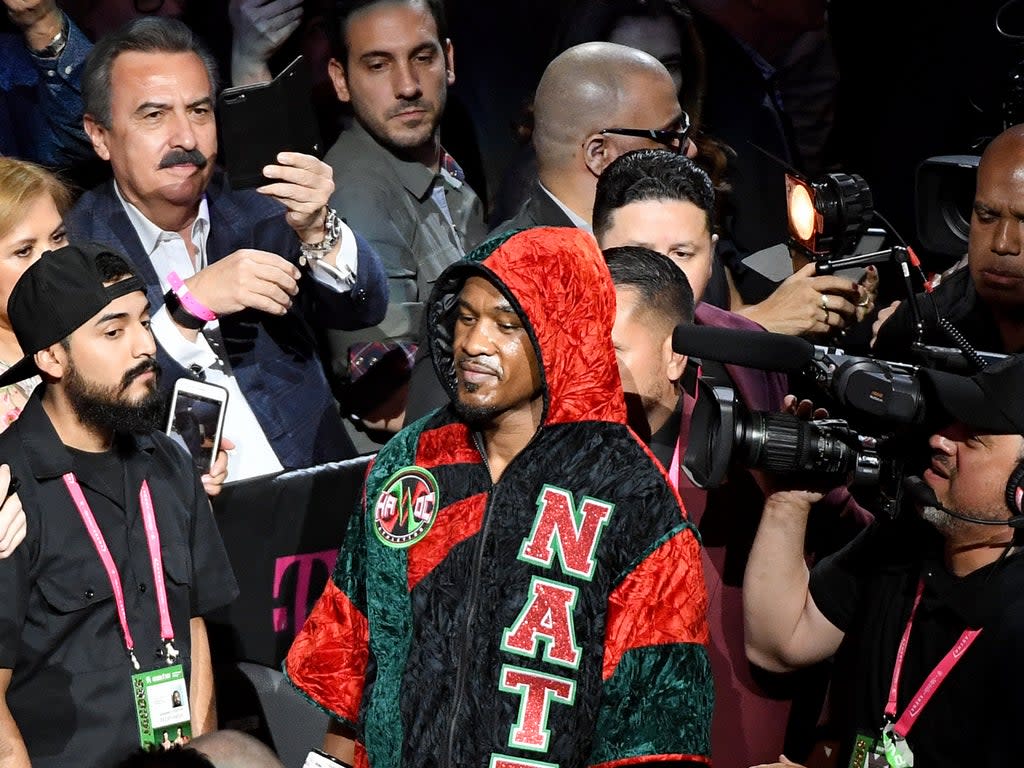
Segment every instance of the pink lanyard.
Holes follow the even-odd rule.
[[[679,434],[676,438],[676,444],[672,451],[672,463],[669,468],[669,481],[678,493],[680,477],[679,466],[682,462],[684,448],[683,440],[690,432],[690,418],[696,405],[697,399],[695,394],[692,400],[684,393],[679,396],[683,398],[683,412],[679,420]],[[698,370],[697,377],[701,376]]]
[[[669,481],[673,488],[678,492],[680,483],[680,447],[681,437],[678,437],[675,443],[672,460],[669,470]]]
[[[939,686],[981,632],[981,628],[974,630],[965,630],[955,644],[928,676],[904,712],[894,724],[893,731],[898,737],[905,738]],[[899,646],[887,704],[884,713],[890,723],[896,715],[898,684],[915,614],[921,600],[924,586],[923,580],[919,580],[915,600]]]
[[[118,571],[106,542],[74,473],[70,472],[63,475],[63,479],[107,573],[111,585],[127,651],[136,671],[141,667],[134,653],[134,643],[128,624],[123,589]],[[174,633],[169,611],[163,572],[159,532],[156,524],[153,504],[147,482],[143,481],[139,494],[140,504],[152,569],[160,622],[161,638],[164,642],[165,656],[168,664],[172,664],[178,653],[173,644]]]

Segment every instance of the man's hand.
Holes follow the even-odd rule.
[[[791,415],[794,415],[805,421],[813,419],[826,419],[829,415],[827,409],[815,407],[812,401],[806,398],[798,400],[796,396],[792,394],[788,394],[784,396],[781,412]]]
[[[333,718],[330,718],[324,739],[323,750],[348,765],[356,765],[354,735],[349,728]]]
[[[869,288],[844,278],[832,275],[814,275],[815,263],[809,263],[782,282],[768,298],[758,304],[740,308],[737,312],[760,324],[768,331],[793,335],[821,334],[844,328],[856,320],[858,305],[866,299],[870,301]]]
[[[3,0],[9,17],[16,27],[22,31],[30,50],[40,50],[46,47],[62,29],[63,18],[55,0]]]
[[[229,315],[245,309],[255,309],[275,315],[284,315],[291,306],[292,298],[298,291],[299,269],[289,261],[273,253],[252,249],[240,249],[206,267],[185,281],[189,290],[198,301],[218,315]]]
[[[898,300],[892,302],[889,306],[879,312],[877,317],[872,326],[872,338],[869,347],[874,348],[881,328],[885,323],[895,312],[902,303]]]
[[[27,525],[26,518],[19,496],[15,493],[7,497],[8,490],[11,480],[11,475],[9,466],[4,464],[0,466],[0,498],[6,498],[0,508],[0,559],[8,558],[25,538]]]
[[[874,265],[870,265],[866,268],[864,276],[860,279],[859,284],[861,287],[861,298],[856,307],[856,321],[861,322],[873,311],[877,297],[880,278],[877,269]]]
[[[208,496],[212,498],[218,495],[221,491],[228,472],[228,452],[236,447],[232,440],[222,436],[219,450],[215,460],[212,464],[209,472],[201,477],[202,484]]]
[[[333,168],[313,156],[292,152],[282,152],[277,156],[278,164],[265,166],[263,172],[266,178],[278,180],[258,188],[258,192],[275,198],[287,207],[286,220],[303,242],[313,244],[321,242],[326,238],[326,210],[329,198],[334,193]]]
[[[271,57],[300,26],[303,14],[302,0],[231,0],[229,7],[229,16],[233,31],[231,68],[232,84],[236,86],[268,81],[271,77],[267,63]]]

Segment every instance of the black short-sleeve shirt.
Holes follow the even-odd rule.
[[[1022,765],[1018,733],[1024,722],[1024,673],[1019,654],[1024,645],[1024,554],[1012,554],[961,579],[950,574],[943,565],[942,540],[932,527],[916,518],[873,524],[841,551],[823,560],[812,570],[810,586],[812,598],[825,617],[846,634],[837,658],[831,698],[843,746],[839,764],[846,766],[856,731],[879,735],[899,643],[909,617],[919,580],[924,582],[922,600],[914,620],[898,690],[897,717],[902,714],[930,673],[968,628],[984,629],[937,690],[907,737],[918,767],[927,768],[938,766],[983,768]]]
[[[25,741],[34,767],[66,765],[107,766],[139,745],[130,681],[132,673],[109,579],[61,476],[74,470],[119,570],[136,655],[144,670],[161,666],[159,617],[139,501],[141,482],[148,482],[157,521],[168,601],[177,647],[188,680],[191,668],[189,620],[233,601],[237,587],[205,493],[185,452],[164,435],[118,436],[112,449],[119,457],[98,474],[88,469],[97,462],[79,455],[77,462],[59,439],[36,393],[15,423],[0,436],[0,462],[8,463],[21,483],[20,494],[28,522],[26,540],[9,559],[0,561],[0,667],[14,670],[6,700]],[[123,488],[112,487],[120,478]]]

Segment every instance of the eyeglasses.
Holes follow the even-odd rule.
[[[679,121],[679,129],[648,129],[626,128],[608,128],[598,131],[601,135],[610,134],[652,139],[651,140],[668,147],[679,153],[683,152],[691,125],[688,115],[684,111]]]

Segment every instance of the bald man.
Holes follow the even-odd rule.
[[[928,301],[919,301],[925,325],[923,341],[927,344],[950,346],[949,338],[936,324],[936,314],[949,320],[976,350],[1005,353],[1024,352],[1024,124],[1009,128],[995,138],[984,151],[978,169],[976,191],[970,224],[967,265],[945,277],[932,293]],[[876,326],[875,353],[890,358],[908,359],[914,338],[912,316],[907,306],[901,305],[894,311],[884,309]]]
[[[488,237],[508,231],[541,226],[576,227],[592,233],[591,219],[598,177],[611,162],[628,151],[645,148],[663,148],[693,156],[697,150],[685,135],[690,121],[679,105],[676,88],[669,72],[656,58],[642,51],[613,43],[591,42],[569,48],[553,60],[544,71],[535,96],[533,141],[538,163],[538,179],[520,210],[510,219],[495,227]],[[405,421],[407,425],[445,403],[447,398],[422,347],[412,371]]]
[[[543,74],[535,95],[533,141],[537,157],[539,178],[530,195],[515,216],[495,228],[493,234],[513,229],[540,226],[569,226],[591,231],[591,217],[598,176],[614,159],[631,150],[652,147],[666,148],[692,156],[697,152],[685,133],[690,121],[680,107],[672,77],[658,60],[643,51],[612,43],[590,42],[569,48],[551,62]]]

